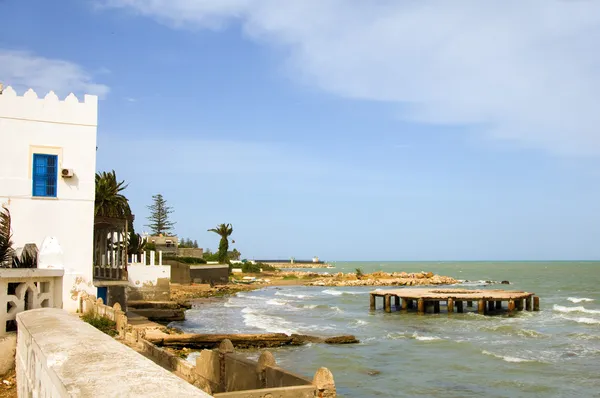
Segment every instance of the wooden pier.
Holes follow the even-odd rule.
[[[446,289],[404,288],[402,289],[378,290],[370,292],[370,309],[375,311],[378,297],[382,297],[384,312],[392,313],[392,299],[396,310],[402,312],[414,311],[419,314],[432,313],[440,313],[441,303],[445,303],[448,314],[454,313],[455,309],[457,313],[465,313],[465,307],[472,307],[476,302],[478,314],[492,314],[506,311],[510,314],[516,311],[539,311],[539,298],[532,293],[520,291],[493,290]]]

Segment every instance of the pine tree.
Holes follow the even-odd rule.
[[[166,201],[161,194],[152,195],[153,204],[146,207],[150,210],[150,216],[147,218],[149,222],[146,226],[150,228],[153,235],[157,235],[162,234],[167,235],[172,234],[172,231],[176,222],[170,221],[169,216],[173,211],[172,207],[168,206]]]
[[[197,248],[196,249],[199,247],[198,244],[197,240],[194,240],[193,244],[193,248]]]

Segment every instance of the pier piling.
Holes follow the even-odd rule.
[[[480,299],[479,301],[478,299],[478,313],[483,315],[484,314],[485,314],[486,301],[484,299]]]
[[[421,298],[420,297],[417,301],[417,312],[420,314],[424,314],[425,312],[425,301]]]
[[[370,294],[370,309],[375,311],[378,297],[382,297],[384,312],[392,313],[392,296],[393,298],[393,305],[398,312],[406,313],[416,310],[417,314],[434,313],[441,313],[441,302],[445,302],[448,314],[454,313],[455,309],[457,313],[465,313],[465,305],[473,307],[474,302],[477,301],[476,311],[483,315],[490,315],[499,313],[503,311],[502,301],[507,302],[507,311],[510,316],[516,311],[528,310],[539,311],[539,298],[532,293],[522,291],[494,290],[481,290],[430,288],[403,288],[399,289],[373,290]]]

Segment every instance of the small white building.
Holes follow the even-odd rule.
[[[97,116],[97,96],[87,95],[80,102],[72,93],[62,101],[52,92],[41,98],[31,89],[21,96],[8,86],[0,95],[0,206],[5,204],[11,213],[14,247],[21,247],[28,243],[35,243],[40,250],[43,242],[48,237],[56,238],[63,252],[48,264],[64,268],[63,291],[63,309],[75,311],[79,294],[84,291],[96,296],[97,292],[93,284],[94,203],[95,191]]]

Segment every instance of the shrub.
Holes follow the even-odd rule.
[[[293,280],[298,279],[298,276],[294,275],[287,275],[283,277],[283,280]]]
[[[118,331],[116,329],[116,323],[108,319],[91,314],[85,314],[80,318],[84,321],[112,337],[118,335]]]
[[[191,264],[206,264],[207,262],[206,260],[202,258],[192,257],[184,257],[174,256],[172,257],[168,257],[173,259],[182,263]]]
[[[278,270],[274,267],[268,264],[262,263],[256,263],[246,262],[241,264],[243,274],[244,273],[260,273],[262,268],[262,271],[274,271]],[[236,266],[238,265],[237,263]]]
[[[364,275],[364,273],[362,269],[360,268],[356,268],[355,272],[358,279],[361,279]]]

